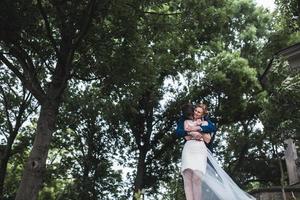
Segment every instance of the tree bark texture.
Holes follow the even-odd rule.
[[[7,152],[7,150],[5,150],[3,157],[2,156],[0,163],[1,161],[0,168],[0,196],[1,200],[3,198],[4,182],[6,174],[8,159],[9,161],[9,156]]]
[[[54,132],[56,117],[57,119],[57,114],[59,103],[47,101],[41,106],[41,110],[37,125],[36,135],[32,150],[29,157],[25,167],[20,185],[16,196],[16,200],[36,200],[38,195],[39,190],[41,189],[43,178],[45,174],[46,166],[46,161],[48,154],[49,146],[51,142],[52,134]]]
[[[146,157],[146,151],[140,151],[139,159],[138,160],[137,173],[134,184],[134,194],[133,198],[134,200],[138,200],[140,197],[141,192],[143,188],[144,182],[145,173],[146,167],[145,161]]]

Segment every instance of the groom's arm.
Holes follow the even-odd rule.
[[[207,119],[205,120],[209,123],[206,125],[201,125],[200,128],[201,129],[200,132],[207,133],[211,133],[209,134],[216,132],[217,129],[215,125],[211,120]]]
[[[182,137],[187,136],[187,133],[184,129],[184,121],[183,117],[180,117],[180,118],[177,123],[176,131],[175,132],[178,137]]]

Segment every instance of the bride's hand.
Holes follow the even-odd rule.
[[[198,132],[195,132],[193,136],[196,140],[203,140],[202,134]]]
[[[198,131],[199,131],[199,127],[195,126],[189,126],[189,125],[185,127],[185,131],[189,132]]]
[[[189,135],[184,137],[186,141],[187,140],[188,141],[192,139],[192,136]]]

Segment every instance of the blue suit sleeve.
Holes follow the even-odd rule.
[[[184,129],[184,120],[182,116],[178,121],[177,123],[176,132],[175,130],[176,136],[181,137],[183,137],[187,135],[186,131]]]
[[[202,130],[201,132],[208,133],[212,133],[216,132],[216,126],[215,125],[211,120],[207,119],[206,120],[208,123],[208,125],[204,126],[200,126]]]

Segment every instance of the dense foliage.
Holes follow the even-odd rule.
[[[273,12],[257,6],[252,0],[169,0],[151,1],[129,0],[103,1],[90,0],[78,1],[41,0],[33,1],[18,1],[3,0],[0,5],[0,140],[0,199],[19,199],[27,187],[32,189],[27,199],[138,199],[143,195],[153,199],[183,199],[183,184],[179,172],[180,155],[183,140],[174,136],[175,125],[180,113],[181,104],[188,102],[204,102],[209,105],[211,117],[218,127],[214,148],[215,155],[229,175],[245,190],[274,185],[287,184],[287,179],[280,180],[283,175],[277,162],[283,162],[284,139],[293,138],[299,147],[300,112],[300,86],[299,69],[290,67],[276,52],[300,41],[299,26],[299,5],[297,1],[276,0],[278,8]],[[261,77],[270,62],[271,68]]]

